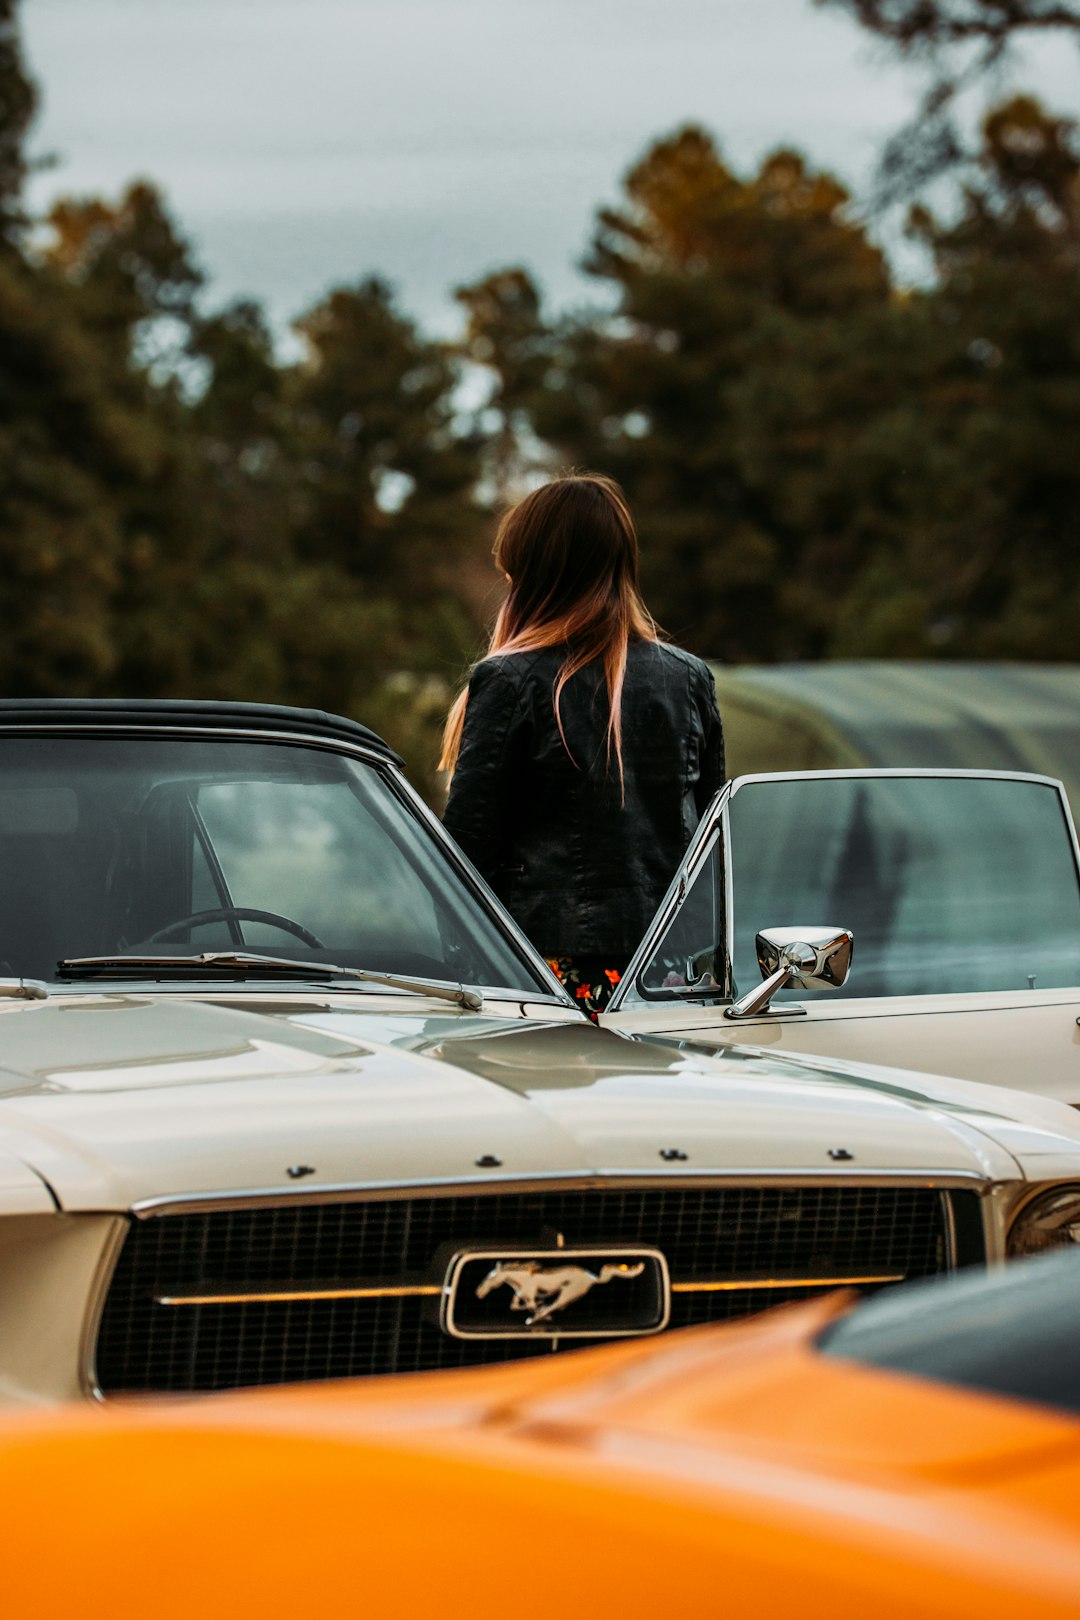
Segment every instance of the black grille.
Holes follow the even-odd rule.
[[[158,1299],[196,1294],[440,1284],[450,1252],[471,1245],[552,1247],[559,1233],[568,1245],[650,1245],[665,1252],[673,1283],[846,1275],[927,1276],[946,1267],[943,1195],[931,1190],[893,1187],[666,1188],[507,1192],[233,1209],[158,1217],[132,1223],[103,1312],[97,1346],[97,1376],[102,1390],[195,1390],[451,1367],[550,1353],[550,1347],[531,1341],[461,1341],[446,1336],[437,1324],[437,1299],[420,1297],[169,1306]],[[673,1294],[672,1327],[740,1316],[815,1290],[772,1288]]]

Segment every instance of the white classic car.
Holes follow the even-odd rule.
[[[772,1050],[880,1063],[1037,1091],[1080,1107],[1080,859],[1067,797],[1059,780],[1024,773],[903,768],[820,771],[747,776],[726,785],[706,814],[678,874],[601,1021],[626,1031],[696,1041],[704,1047],[751,1043]],[[801,983],[797,957],[816,943],[818,950],[832,942],[851,970],[840,982]]]
[[[23,1401],[135,1391],[184,1391],[495,1361],[736,1315],[842,1284],[871,1288],[1067,1242],[1080,1227],[1080,1117],[1051,1099],[891,1069],[731,1047],[714,1055],[595,1027],[584,1018],[408,786],[388,749],[360,725],[307,711],[239,705],[0,702],[0,1396]],[[823,979],[843,976],[835,939],[814,958]]]

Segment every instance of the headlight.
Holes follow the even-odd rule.
[[[1020,1211],[1009,1232],[1007,1250],[1009,1257],[1023,1257],[1080,1244],[1080,1186],[1058,1187],[1033,1199]]]

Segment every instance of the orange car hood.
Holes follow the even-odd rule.
[[[1069,1463],[1080,1473],[1080,1419],[1046,1408],[821,1354],[814,1344],[821,1330],[845,1307],[845,1296],[838,1294],[727,1326],[710,1326],[575,1355],[457,1373],[374,1380],[218,1398],[223,1414],[320,1427],[324,1424],[385,1436],[417,1433],[507,1435],[600,1455],[631,1452],[634,1440],[703,1452],[734,1449],[839,1477],[886,1476],[918,1486],[1013,1490],[1032,1474]],[[1079,1499],[1060,1503],[1062,1514],[1080,1532]]]
[[[567,1620],[647,1620],[739,1614],[922,1620],[1074,1617],[1080,1610],[1080,1422],[1063,1414],[820,1356],[811,1340],[838,1304],[826,1299],[733,1328],[710,1328],[519,1366],[176,1402],[134,1403],[11,1419],[0,1434],[0,1467],[7,1482],[5,1588],[14,1613],[116,1620],[250,1614],[269,1620],[321,1612],[406,1620],[432,1609],[444,1620],[505,1620],[527,1598]]]

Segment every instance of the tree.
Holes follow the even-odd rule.
[[[472,528],[470,496],[477,469],[476,445],[454,432],[456,370],[445,349],[421,336],[411,322],[396,311],[390,289],[376,278],[352,288],[340,288],[295,323],[309,353],[291,379],[290,396],[306,472],[297,542],[304,553],[335,561],[346,573],[413,601],[451,588],[463,530]]]
[[[115,454],[101,467],[119,523],[111,601],[114,681],[130,692],[166,695],[181,687],[190,669],[188,640],[194,583],[204,574],[205,554],[189,409],[179,369],[191,347],[196,298],[202,279],[189,247],[155,188],[144,181],[132,184],[116,204],[96,198],[60,200],[47,219],[38,258],[37,286],[54,289],[93,355],[103,402],[115,443]]]
[[[25,145],[37,97],[23,65],[14,0],[0,0],[0,605],[5,625],[0,676],[8,693],[80,692],[88,681],[106,678],[114,663],[110,604],[119,542],[119,514],[108,487],[108,471],[122,454],[99,354],[80,328],[58,283],[37,273],[24,254],[22,189],[27,169]]]
[[[868,401],[847,379],[866,332],[890,318],[890,286],[883,258],[848,216],[844,188],[791,152],[776,153],[747,181],[732,173],[705,132],[691,127],[657,144],[629,174],[623,206],[601,212],[587,267],[618,291],[616,315],[563,323],[548,335],[528,332],[529,370],[514,365],[501,304],[474,298],[472,340],[489,339],[505,411],[521,415],[558,460],[608,471],[625,484],[642,525],[646,593],[664,625],[705,654],[752,659],[817,655],[824,649],[855,539],[843,528],[842,467],[846,434],[861,429]]]
[[[459,581],[480,516],[471,502],[479,448],[457,420],[455,363],[394,310],[389,290],[374,281],[333,295],[302,322],[311,353],[305,366],[282,365],[259,307],[245,302],[208,314],[201,303],[202,276],[188,242],[153,183],[137,180],[117,199],[63,198],[31,238],[21,232],[20,195],[34,94],[21,63],[14,0],[0,0],[0,603],[7,628],[0,660],[0,681],[7,692],[239,697],[334,707],[384,725],[431,788],[438,713],[474,630]]]
[[[1080,29],[1080,9],[1074,0],[815,0],[820,5],[841,6],[863,26],[905,50],[934,51],[972,42],[990,54],[982,59],[988,63],[998,58],[1019,33]]]
[[[528,271],[518,266],[494,272],[477,283],[456,289],[455,297],[467,313],[466,326],[457,350],[469,364],[487,370],[491,379],[490,392],[476,419],[484,441],[483,463],[488,480],[497,498],[512,494],[530,468],[529,423],[519,404],[541,388],[552,361],[552,335],[542,313],[540,293]]]
[[[0,563],[0,610],[6,628],[0,658],[0,682],[9,695],[80,695],[110,676],[115,666],[112,612],[121,529],[120,511],[109,485],[109,470],[123,460],[122,433],[110,408],[99,356],[78,327],[56,286],[42,285],[15,254],[0,260]]]
[[[27,171],[25,141],[36,110],[37,94],[23,62],[17,19],[18,0],[0,0],[0,252],[10,252],[24,220],[21,203],[22,191]]]
[[[397,667],[458,677],[462,648],[476,638],[471,572],[482,515],[472,498],[480,466],[478,441],[457,423],[457,367],[445,347],[427,339],[396,309],[388,286],[374,278],[353,287],[338,289],[296,323],[309,352],[288,380],[287,396],[293,416],[293,451],[298,461],[294,539],[299,558],[331,564],[369,600],[378,599],[394,616],[399,638]]]
[[[904,503],[904,542],[887,571],[894,590],[918,584],[925,608],[903,650],[973,657],[1074,658],[1080,599],[1080,476],[1073,449],[1080,433],[1080,151],[1072,123],[1049,116],[1034,100],[1022,96],[995,110],[985,121],[977,175],[967,186],[960,216],[942,223],[928,209],[915,210],[911,225],[933,254],[939,283],[918,300],[934,341],[924,349],[923,420]],[[872,614],[851,603],[843,651],[875,650]]]
[[[1021,38],[1056,33],[1080,40],[1080,3],[1076,0],[816,0],[817,4],[839,8],[906,59],[921,63],[928,79],[917,115],[886,144],[879,172],[879,206],[912,196],[942,173],[971,166],[975,159],[957,119],[957,106],[962,93],[986,82],[1007,60],[1011,46]]]

